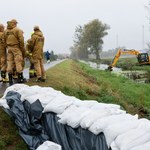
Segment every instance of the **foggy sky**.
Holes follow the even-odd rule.
[[[52,50],[56,53],[70,53],[69,47],[73,45],[73,39],[76,26],[80,25],[82,26],[90,21],[94,19],[98,19],[104,23],[108,24],[110,27],[109,33],[104,39],[103,50],[113,49],[119,46],[124,46],[129,49],[143,49],[143,42],[146,49],[146,44],[150,39],[149,23],[147,18],[148,12],[143,5],[148,5],[148,0],[11,0],[1,0],[0,17],[0,23],[6,24],[7,21],[13,19],[17,19],[18,23],[18,27],[24,31],[25,40],[29,39],[34,26],[39,25],[44,34],[45,38],[45,45],[44,50]]]

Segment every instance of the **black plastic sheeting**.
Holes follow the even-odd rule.
[[[51,113],[43,113],[42,115],[43,108],[39,100],[38,100],[31,104],[27,101],[26,100],[22,103],[20,99],[21,97],[22,96],[18,93],[13,91],[11,91],[7,93],[6,98],[8,104],[10,108],[11,109],[5,110],[9,115],[13,117],[16,125],[18,126],[20,135],[28,145],[30,150],[34,150],[44,142],[44,141],[49,140],[61,145],[62,146],[62,150],[108,150],[108,147],[107,147],[105,138],[103,133],[98,134],[100,135],[95,135],[88,130],[82,129],[81,127],[75,128],[76,129],[69,127],[71,126],[64,125],[58,122],[58,118],[55,113],[49,112]]]

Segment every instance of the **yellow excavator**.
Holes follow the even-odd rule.
[[[138,56],[137,57],[138,63],[141,65],[150,65],[150,55],[149,57],[148,53],[144,52],[141,52],[137,50],[133,49],[129,50],[125,49],[119,49],[116,54],[111,64],[111,65],[108,66],[108,70],[111,71],[112,71],[112,69],[116,64],[119,59],[119,57],[123,54],[130,54]]]

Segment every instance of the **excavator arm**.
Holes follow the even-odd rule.
[[[116,54],[111,64],[111,65],[108,66],[108,70],[112,71],[112,68],[117,65],[115,64],[117,63],[119,59],[122,54],[128,54],[137,55],[137,56],[141,53],[138,51],[133,49],[129,50],[123,49],[119,49]]]

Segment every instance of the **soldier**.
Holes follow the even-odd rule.
[[[6,77],[6,70],[7,64],[6,59],[7,61],[6,56],[6,48],[4,42],[4,25],[2,24],[0,24],[0,62],[1,68],[0,66],[1,70],[1,77],[3,82],[9,81],[8,80]]]
[[[32,55],[32,49],[31,44],[32,46],[32,40],[30,39],[28,39],[26,45],[26,56],[29,60],[30,64],[29,71],[29,78],[33,78],[36,77],[36,72],[34,66]]]
[[[12,85],[13,83],[13,69],[16,68],[16,73],[17,71],[18,78],[17,82],[20,83],[24,83],[25,81],[25,79],[23,77],[23,67],[22,63],[25,55],[24,41],[23,32],[18,28],[17,27],[17,21],[15,19],[11,19],[13,20],[7,22],[7,28],[4,33],[4,37],[5,43],[7,47],[8,51],[7,58],[7,70],[9,78],[9,84]]]
[[[43,60],[43,50],[44,42],[44,38],[43,34],[38,26],[35,26],[34,29],[34,33],[32,34],[30,44],[32,56],[35,70],[36,71],[37,81],[38,82],[45,82],[46,78],[46,74],[44,69]]]

